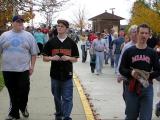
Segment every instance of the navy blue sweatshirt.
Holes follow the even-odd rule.
[[[133,46],[129,48],[124,52],[124,53],[122,57],[121,63],[119,68],[120,74],[121,74],[126,77],[130,80],[132,78],[131,74],[132,68],[143,70],[149,72],[150,72],[149,80],[153,80],[152,79],[157,77],[160,76],[160,64],[158,62],[158,56],[154,50],[148,47],[147,47],[144,49],[139,49],[135,47],[137,46]]]

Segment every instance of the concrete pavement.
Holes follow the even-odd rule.
[[[29,96],[28,109],[30,113],[30,116],[28,120],[54,120],[54,115],[53,115],[55,111],[53,97],[50,90],[50,79],[49,75],[50,63],[46,63],[42,62],[42,58],[38,58],[36,64],[36,65],[34,73],[31,78],[31,88]],[[73,120],[86,120],[86,117],[81,100],[79,96],[79,94],[75,85],[74,86],[74,105],[72,113],[72,116]],[[8,112],[9,103],[9,99],[7,90],[5,87],[0,93],[0,120],[4,120]]]
[[[80,82],[83,86],[85,88],[85,92],[89,94],[90,101],[93,105],[93,107],[97,114],[99,114],[98,118],[102,120],[112,120],[117,119],[121,120],[125,118],[124,111],[125,107],[124,102],[122,96],[122,84],[120,84],[116,82],[116,78],[114,74],[114,69],[112,68],[108,65],[104,65],[103,74],[102,74],[98,76],[94,74],[91,73],[89,63],[89,55],[86,63],[82,63],[80,58],[79,62],[74,64],[74,70],[77,75],[76,79],[78,78],[79,80],[77,80],[75,85],[74,86],[74,105],[72,113],[73,120],[94,120],[89,116],[92,116],[91,113],[88,113],[89,110],[86,109],[87,103],[82,89],[79,84],[77,87],[77,83],[80,80]],[[55,120],[52,118],[54,118],[53,114],[55,111],[53,97],[50,90],[50,82],[49,71],[50,63],[44,63],[41,58],[38,58],[36,63],[36,67],[33,75],[31,78],[31,88],[29,98],[28,108],[30,113],[30,116],[28,120]],[[0,91],[0,120],[4,120],[7,114],[9,102],[8,92],[7,91],[5,87],[1,93]],[[154,81],[154,92],[155,90],[154,100],[153,119],[158,120],[154,113],[155,105],[160,98],[156,97],[156,93],[158,86],[158,82]],[[81,54],[81,50],[79,49],[79,50]]]

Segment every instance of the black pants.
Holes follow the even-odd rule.
[[[30,84],[29,71],[27,70],[28,71],[20,72],[15,72],[3,71],[3,75],[5,84],[8,90],[10,98],[10,108],[9,115],[14,117],[18,119],[20,117],[19,112],[19,110],[24,111],[27,105],[29,92],[30,88]]]
[[[37,43],[40,53],[39,51],[38,55],[41,55],[43,50],[43,44],[41,43]]]
[[[87,58],[87,52],[85,46],[86,45],[81,45],[82,55],[82,62],[85,62]]]
[[[93,74],[95,70],[95,65],[97,64],[93,63],[90,63],[91,71]]]

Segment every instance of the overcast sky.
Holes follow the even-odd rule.
[[[58,19],[62,18],[68,20],[68,21],[72,21],[75,18],[74,15],[79,12],[78,11],[79,8],[85,8],[86,16],[87,20],[88,19],[95,16],[100,14],[106,11],[107,9],[107,12],[111,13],[110,7],[111,8],[115,8],[114,10],[114,14],[124,18],[127,20],[123,20],[122,19],[121,24],[126,24],[128,19],[130,18],[130,13],[133,3],[136,0],[70,0],[70,2],[69,2],[64,6],[62,11],[57,13],[55,18],[54,22]],[[37,22],[41,19],[38,18],[41,16],[37,15],[34,21],[38,21]],[[43,22],[43,20],[40,21]]]
[[[136,0],[70,0],[69,5],[66,5],[66,6],[65,10],[59,13],[58,12],[58,17],[56,18],[65,18],[69,20],[69,19],[73,19],[74,18],[73,15],[74,14],[78,11],[79,8],[85,8],[86,14],[86,16],[88,19],[95,16],[100,14],[106,11],[104,10],[107,10],[107,12],[111,13],[110,7],[111,8],[115,8],[114,11],[115,15],[117,15],[127,19],[127,21],[130,17],[130,13],[133,3]],[[126,21],[122,21],[122,25],[124,23],[126,23]]]

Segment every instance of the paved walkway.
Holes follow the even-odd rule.
[[[53,114],[55,111],[53,97],[50,90],[50,79],[49,75],[50,63],[44,63],[41,58],[38,58],[36,63],[36,67],[34,73],[31,78],[31,88],[29,96],[29,100],[28,107],[30,114],[30,116],[28,120],[54,120],[54,118]],[[81,100],[79,96],[79,94],[75,85],[74,86],[74,105],[71,117],[72,115],[73,120],[86,120],[86,117]],[[0,120],[4,120],[8,112],[9,100],[8,93],[6,88],[4,88],[0,93]]]
[[[112,67],[111,69],[109,65],[104,65],[103,74],[98,76],[94,74],[91,73],[89,63],[89,56],[86,62],[87,63],[82,63],[80,59],[79,62],[74,64],[74,69],[76,73],[78,76],[73,78],[79,79],[75,81],[74,90],[74,105],[72,113],[72,116],[73,120],[93,120],[92,116],[88,107],[87,106],[86,98],[80,85],[79,86],[79,82],[82,84],[85,89],[85,90],[89,95],[90,101],[93,105],[95,111],[99,114],[99,118],[102,120],[114,120],[116,119],[121,120],[125,118],[124,111],[125,107],[124,102],[122,96],[122,84],[118,84],[116,81],[116,78],[114,74],[114,70]],[[36,67],[33,75],[31,79],[31,88],[29,98],[29,102],[28,106],[29,108],[30,116],[28,120],[54,120],[53,113],[55,112],[54,105],[53,97],[50,90],[50,82],[49,71],[50,63],[44,63],[41,58],[39,58],[36,63]],[[0,120],[4,120],[4,119],[7,114],[9,102],[8,95],[6,88],[4,88],[0,94]],[[154,120],[158,120],[154,113],[155,108],[155,104],[160,98],[157,97],[156,94],[158,83],[159,82],[154,81],[154,93],[155,91],[154,99],[153,118]],[[81,49],[79,49],[79,50],[81,54]]]

